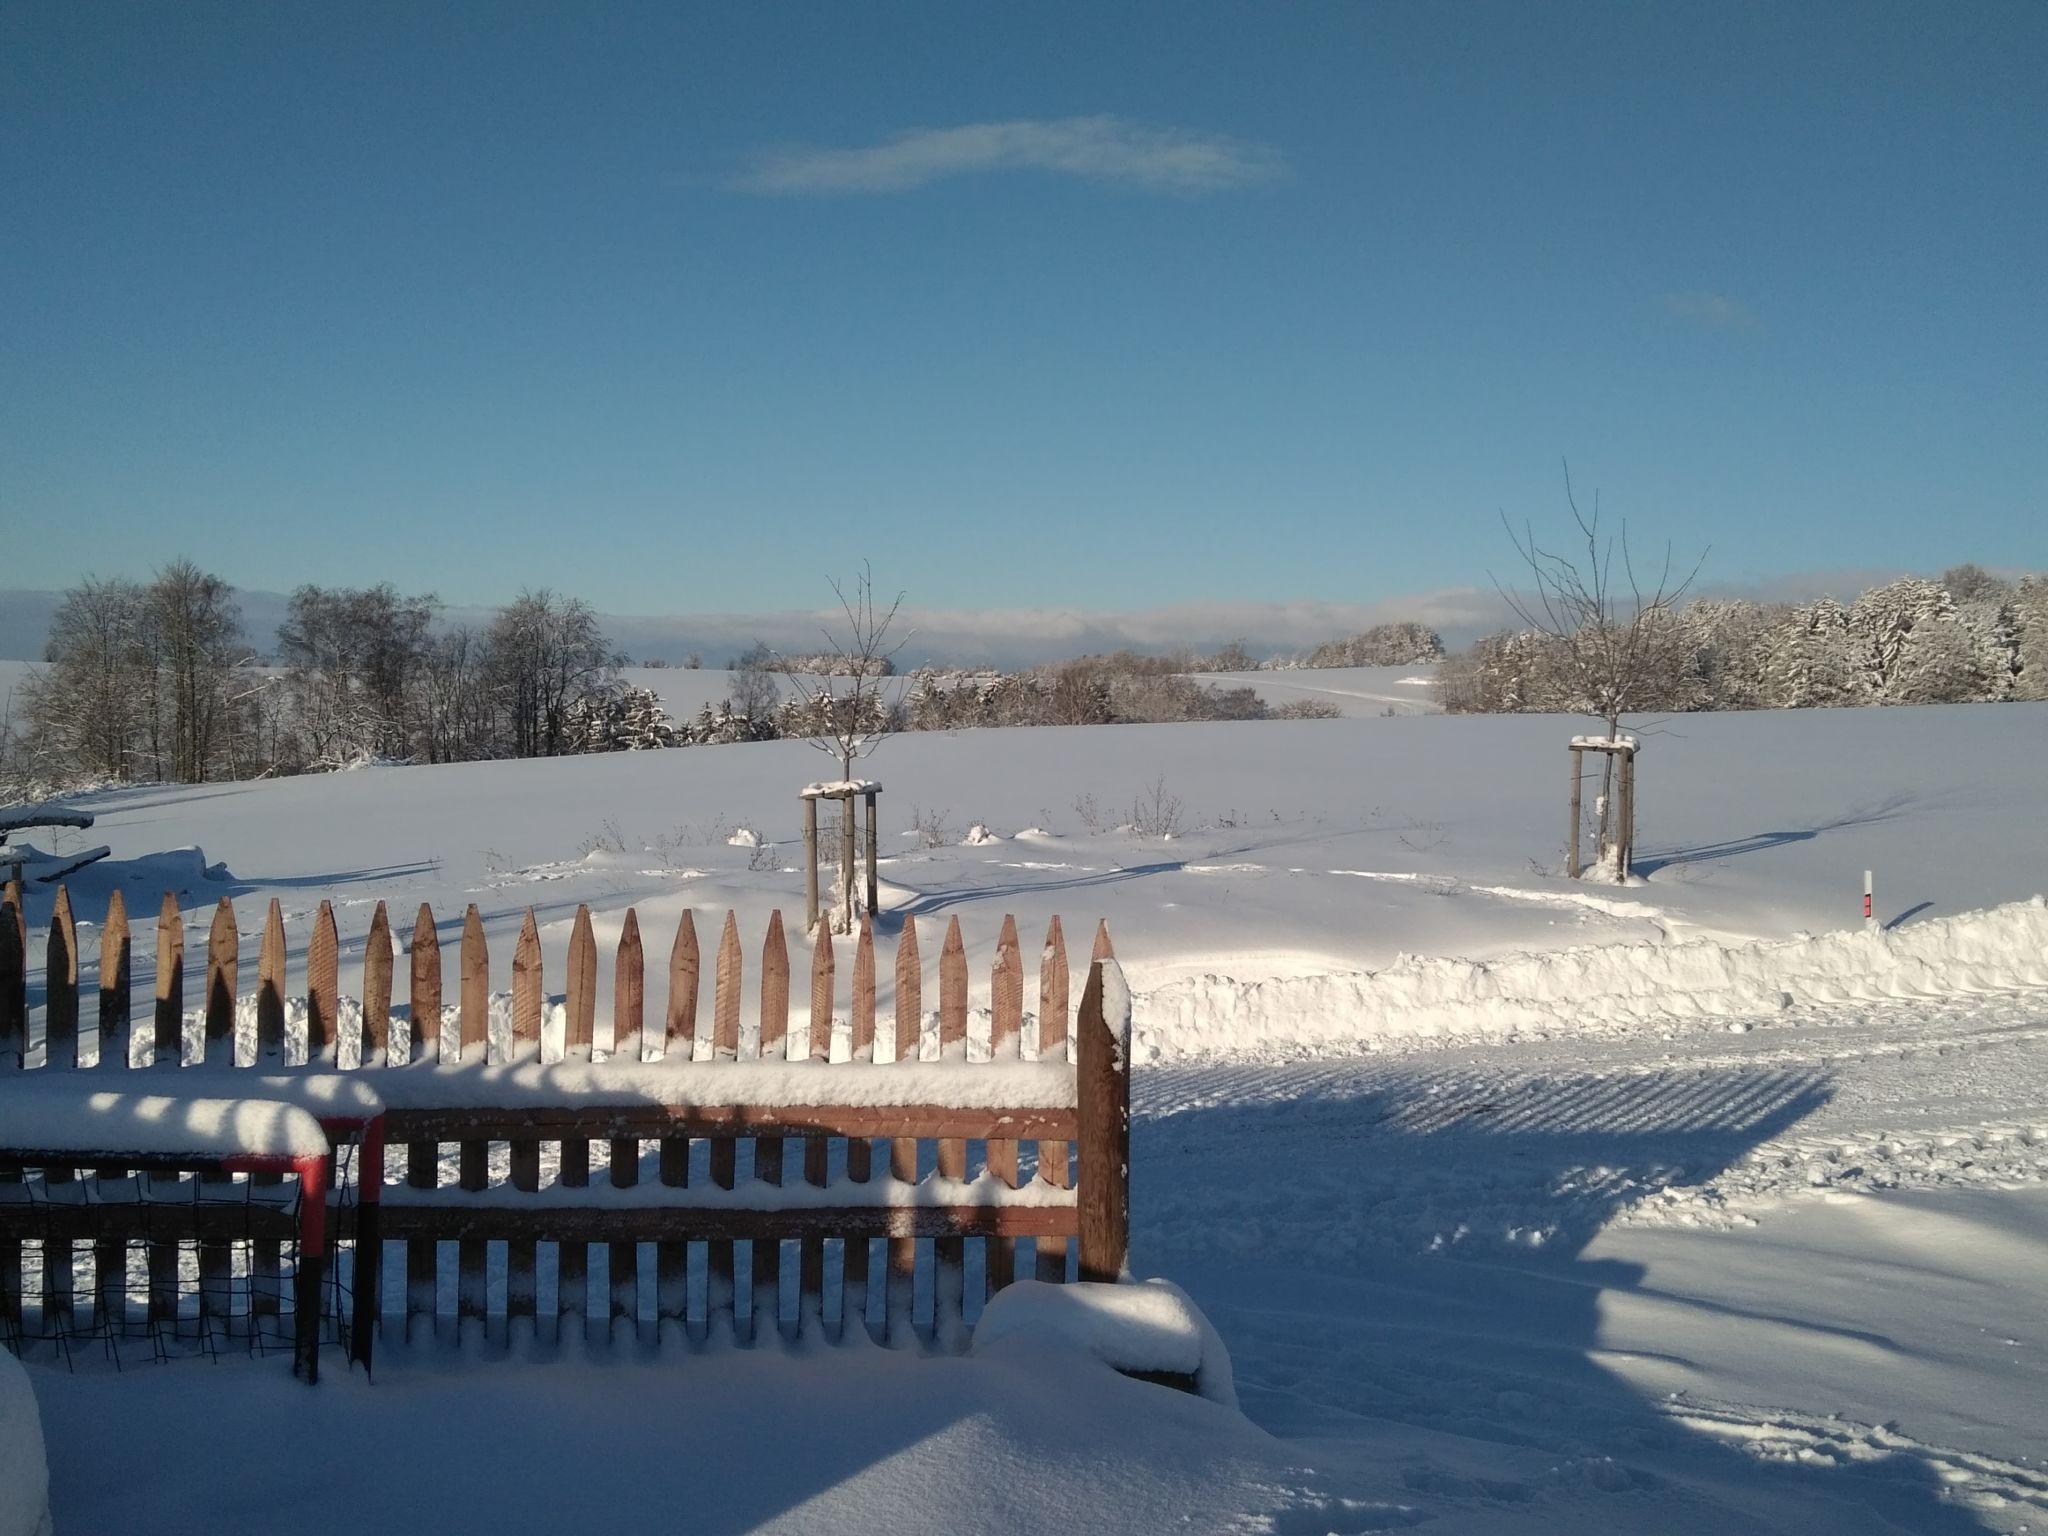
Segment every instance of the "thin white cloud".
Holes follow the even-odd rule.
[[[1727,331],[1758,331],[1762,329],[1761,321],[1747,305],[1729,295],[1707,290],[1694,290],[1664,294],[1662,302],[1667,314],[1686,323],[1707,329]]]
[[[1029,119],[907,130],[871,146],[847,149],[801,146],[764,153],[732,184],[741,191],[772,195],[894,193],[912,190],[952,176],[1020,170],[1048,172],[1136,190],[1187,194],[1227,190],[1269,181],[1286,174],[1285,160],[1272,147],[1196,130],[1150,127],[1107,115],[1056,119]]]

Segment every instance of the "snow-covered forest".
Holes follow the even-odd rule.
[[[1869,589],[1846,604],[1826,595],[1802,604],[1766,605],[1744,600],[1704,599],[1648,616],[1650,642],[1644,650],[1642,708],[1665,711],[1952,703],[2048,699],[2048,579],[2036,574],[2005,582],[1972,565],[1962,565],[1933,580],[1910,576]],[[1454,712],[1588,711],[1566,677],[1555,638],[1525,628],[1487,636],[1443,666],[1439,684],[1441,700]]]

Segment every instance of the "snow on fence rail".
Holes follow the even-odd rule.
[[[535,916],[529,908],[511,959],[509,1010],[494,994],[482,920],[472,904],[461,925],[456,1003],[445,1007],[439,930],[423,903],[408,946],[409,1008],[393,1013],[394,941],[383,902],[369,925],[358,999],[343,998],[333,908],[323,900],[308,944],[302,1015],[289,1004],[282,911],[269,903],[251,999],[240,994],[240,934],[228,898],[217,904],[206,939],[201,1010],[186,1017],[185,918],[167,893],[156,923],[154,1011],[147,1034],[130,1029],[130,921],[116,891],[100,934],[97,1050],[87,1051],[81,1026],[78,939],[68,892],[60,887],[47,938],[41,1050],[30,1027],[28,941],[18,885],[0,907],[0,1063],[45,1071],[152,1067],[148,1091],[290,1100],[323,1118],[347,1083],[375,1097],[391,1149],[378,1233],[355,1224],[370,1202],[334,1211],[336,1239],[377,1244],[357,1276],[403,1275],[372,1304],[384,1323],[414,1333],[532,1327],[547,1296],[563,1331],[643,1322],[740,1333],[736,1257],[747,1255],[748,1328],[819,1332],[830,1322],[896,1341],[925,1330],[948,1343],[964,1339],[970,1243],[990,1295],[1017,1276],[1025,1242],[1039,1279],[1116,1279],[1124,1268],[1128,1215],[1129,1000],[1104,927],[1099,927],[1076,1026],[1070,1033],[1069,963],[1058,917],[1041,952],[1035,1053],[1026,1056],[1023,961],[1013,918],[1004,919],[991,973],[989,1061],[968,1059],[968,960],[956,917],[939,952],[936,1039],[925,1040],[924,967],[915,919],[905,918],[896,944],[893,1026],[877,1051],[876,946],[870,922],[856,936],[838,1060],[833,1049],[839,971],[833,936],[821,926],[811,956],[808,1020],[792,1032],[790,956],[779,911],[769,921],[751,991],[759,1029],[742,1031],[745,969],[737,920],[729,911],[713,958],[709,1021],[700,1021],[700,950],[692,916],[684,912],[668,957],[665,1008],[650,1021],[638,915],[628,910],[615,957],[612,1051],[594,1050],[598,957],[588,908],[578,908],[569,945],[565,1000],[549,1014]],[[23,1243],[0,1236],[0,1305],[20,1317]],[[170,1267],[198,1232],[148,1241],[150,1273]],[[781,1248],[796,1246],[795,1315],[784,1317]],[[255,1244],[251,1274],[275,1273],[275,1243]],[[931,1274],[927,1322],[913,1319],[918,1273]],[[607,1282],[592,1296],[590,1246],[601,1252]],[[443,1179],[443,1145],[454,1144],[453,1182]],[[404,1251],[388,1268],[374,1259],[394,1242]],[[593,1187],[593,1141],[605,1179]],[[225,1262],[201,1244],[201,1265]]]

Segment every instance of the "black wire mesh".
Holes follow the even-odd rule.
[[[91,1167],[75,1169],[30,1168],[0,1183],[0,1211],[12,1236],[0,1236],[0,1342],[19,1356],[122,1369],[131,1364],[293,1351],[296,1341],[301,1191],[298,1181],[280,1176],[152,1173]],[[319,1346],[350,1349],[354,1267],[333,1234],[351,1230],[361,1158],[359,1137],[339,1144],[330,1158],[329,1256],[320,1285]]]

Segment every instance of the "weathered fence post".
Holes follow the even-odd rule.
[[[1581,749],[1574,745],[1568,753],[1571,772],[1569,791],[1570,816],[1566,849],[1566,877],[1576,880],[1582,871],[1579,855],[1582,815],[1583,755]]]
[[[101,934],[98,1021],[98,1059],[100,1066],[128,1066],[130,1003],[130,928],[122,894],[117,888],[109,897],[107,914]]]
[[[817,926],[819,915],[819,857],[817,799],[806,795],[803,799],[804,811],[803,837],[805,852],[806,878],[806,932],[813,931]]]
[[[1077,1021],[1077,1100],[1079,1127],[1079,1278],[1084,1281],[1115,1281],[1126,1268],[1129,1223],[1130,1005],[1122,974],[1113,956],[1092,962]]]
[[[14,1052],[17,1066],[25,1067],[27,1051],[26,958],[26,933],[22,891],[18,880],[10,880],[0,901],[0,1053]]]
[[[879,912],[878,857],[878,814],[876,789],[870,786],[865,792],[866,891],[867,911],[873,913]]]

